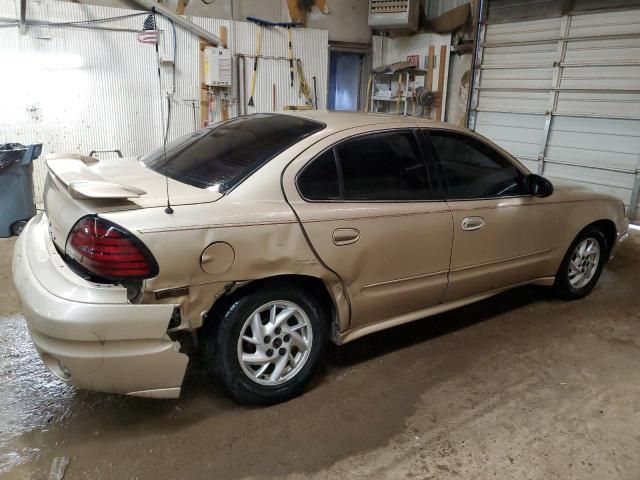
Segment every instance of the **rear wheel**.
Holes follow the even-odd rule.
[[[561,298],[570,299],[584,298],[595,286],[600,276],[608,254],[608,248],[605,236],[602,231],[595,227],[587,227],[574,241],[565,256],[557,275],[554,287],[556,292]]]
[[[314,297],[302,291],[288,287],[279,286],[247,294],[232,303],[220,321],[215,333],[205,337],[205,360],[236,401],[248,403],[278,403],[300,394],[309,381],[323,354],[328,336],[328,330],[322,307]]]
[[[26,226],[28,222],[27,220],[20,220],[13,223],[10,228],[12,235],[19,236],[22,232]]]

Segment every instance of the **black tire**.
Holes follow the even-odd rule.
[[[557,296],[566,300],[573,300],[582,298],[589,294],[593,289],[598,281],[608,257],[609,249],[605,235],[601,230],[594,226],[590,226],[585,229],[578,235],[569,248],[557,273],[554,285],[554,290]],[[570,269],[569,265],[572,259],[576,247],[589,238],[594,239],[598,243],[600,250],[600,254],[597,266],[590,280],[584,285],[577,288],[570,283],[569,273]]]
[[[206,365],[221,382],[230,395],[238,402],[254,404],[272,404],[282,402],[299,395],[307,385],[323,357],[328,339],[328,322],[321,304],[315,297],[291,285],[280,285],[267,287],[250,292],[231,302],[230,306],[222,313],[222,318],[210,318],[208,322],[217,322],[214,329],[210,326],[203,336],[202,354]],[[238,342],[244,331],[245,323],[254,312],[265,305],[278,301],[288,302],[297,306],[305,313],[312,333],[311,347],[306,360],[295,375],[283,383],[276,385],[264,385],[251,378],[243,369],[238,352]],[[284,341],[285,331],[280,334],[280,339]],[[294,369],[287,364],[287,368]],[[277,360],[277,348],[275,354]]]
[[[10,228],[12,235],[19,236],[22,232],[26,226],[28,222],[27,220],[20,220],[13,223]]]

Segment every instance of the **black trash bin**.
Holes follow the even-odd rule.
[[[33,169],[32,161],[41,155],[42,144],[36,144],[25,146],[18,143],[0,145],[0,237],[8,237],[13,234],[18,235],[32,216],[36,213],[34,200],[33,177],[32,173]]]

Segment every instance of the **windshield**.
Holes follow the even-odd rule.
[[[250,116],[240,117],[193,132],[166,144],[166,174],[170,178],[200,188],[214,189],[222,193],[236,186],[252,173],[280,153],[304,138],[323,129],[325,125],[319,122],[300,117],[278,114],[255,114]],[[142,162],[149,168],[160,174],[165,174],[164,148],[160,147],[148,155],[142,158]]]

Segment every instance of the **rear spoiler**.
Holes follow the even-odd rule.
[[[45,160],[50,173],[66,186],[71,196],[77,199],[114,199],[135,198],[145,194],[145,191],[136,187],[120,184],[108,181],[91,169],[93,165],[99,162],[98,158],[77,154],[48,154]]]

